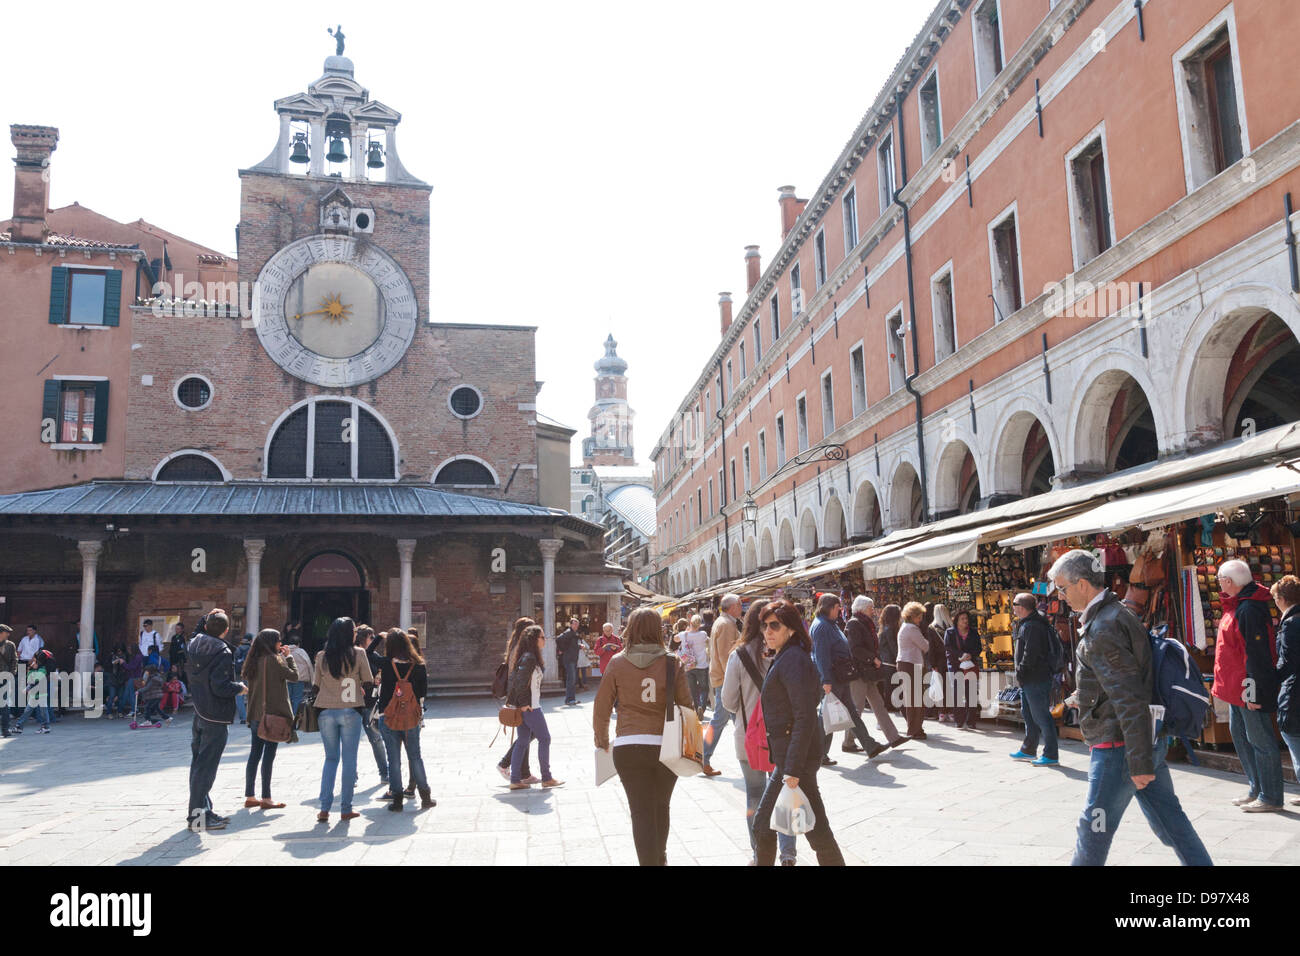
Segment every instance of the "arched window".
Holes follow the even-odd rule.
[[[156,476],[155,481],[222,481],[224,477],[219,466],[210,459],[198,454],[181,454],[167,461],[159,470]]]
[[[472,459],[462,458],[448,462],[440,468],[434,479],[434,485],[453,485],[494,486],[496,482],[490,470],[482,464]]]
[[[396,448],[388,430],[377,416],[354,400],[319,399],[310,401],[292,412],[279,423],[269,442],[266,460],[267,478],[306,479],[368,479],[391,480],[396,479]]]

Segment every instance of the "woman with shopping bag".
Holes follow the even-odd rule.
[[[903,707],[908,736],[913,740],[926,740],[927,736],[923,730],[924,707],[922,686],[928,642],[920,626],[926,613],[923,604],[913,601],[906,604],[902,611],[903,623],[899,630],[897,662],[898,671],[904,678],[901,684]]]
[[[774,765],[753,821],[758,866],[773,866],[778,844],[770,822],[782,789],[786,787],[802,791],[816,824],[805,834],[821,865],[844,865],[844,858],[833,835],[815,777],[821,765],[823,749],[817,710],[821,687],[818,671],[811,657],[812,642],[798,609],[786,600],[777,600],[767,605],[762,614],[765,641],[776,656],[763,682],[761,702],[768,735],[770,757]]]
[[[669,829],[669,805],[678,775],[660,760],[665,733],[681,733],[677,728],[665,727],[669,701],[693,713],[694,704],[685,673],[675,657],[671,662],[664,644],[659,614],[649,607],[632,611],[623,634],[625,649],[612,657],[598,688],[593,713],[595,747],[612,751],[613,763],[626,793],[639,865],[664,867]],[[611,712],[618,707],[614,741],[608,737]]]

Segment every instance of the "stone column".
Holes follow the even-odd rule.
[[[309,120],[310,136],[310,156],[309,168],[312,175],[323,175],[324,169],[324,157],[329,148],[325,135],[325,123],[323,119],[315,118]]]
[[[78,549],[82,557],[83,571],[82,597],[80,616],[80,636],[74,662],[74,670],[80,675],[90,675],[93,671],[95,660],[93,645],[96,593],[97,566],[104,543],[99,540],[78,541]]]
[[[290,173],[291,134],[290,117],[286,114],[282,114],[280,118],[280,134],[279,143],[276,154],[276,167],[279,172],[286,175]]]
[[[245,623],[245,632],[251,633],[256,637],[260,630],[260,567],[266,544],[265,539],[244,539],[243,544],[248,566]]]
[[[416,539],[398,539],[396,543],[398,548],[400,563],[400,585],[399,626],[404,630],[412,626],[412,564],[413,556],[416,545]],[[427,635],[421,635],[421,638],[427,640]]]
[[[564,543],[562,539],[540,539],[538,544],[543,560],[543,619],[540,623],[547,639],[544,651],[544,678],[553,681],[559,679],[558,662],[555,647],[555,558]]]

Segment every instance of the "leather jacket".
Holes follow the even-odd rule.
[[[1154,774],[1153,727],[1150,709],[1153,692],[1153,675],[1150,639],[1138,618],[1108,589],[1086,618],[1077,650],[1076,692],[1080,711],[1080,729],[1088,746],[1109,742],[1124,744],[1130,776]]]
[[[531,684],[533,671],[539,664],[535,654],[530,651],[521,654],[508,680],[506,701],[507,705],[518,707],[532,707],[532,691]]]

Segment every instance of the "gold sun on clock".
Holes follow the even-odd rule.
[[[342,302],[342,294],[338,292],[331,292],[320,299],[320,308],[294,315],[293,319],[300,319],[307,316],[321,314],[328,321],[340,323],[350,318],[351,306]]]

